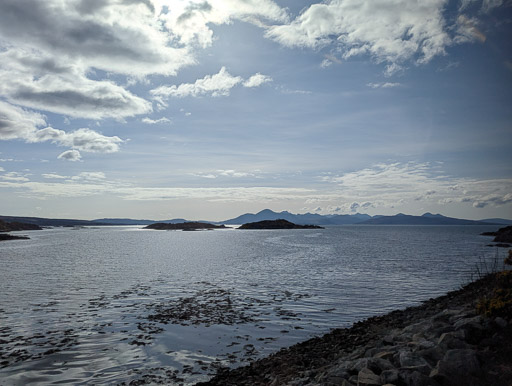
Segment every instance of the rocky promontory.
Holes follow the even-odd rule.
[[[24,223],[18,222],[7,222],[0,219],[0,241],[13,240],[17,240],[28,239],[30,238],[26,236],[16,235],[5,234],[4,232],[18,231],[33,230],[41,230],[42,228],[37,225],[33,224]]]
[[[15,240],[25,240],[30,238],[26,236],[11,235],[9,234],[4,234],[0,233],[0,241]]]
[[[371,385],[402,386],[509,386],[512,378],[512,271],[505,271],[500,273],[489,275],[458,290],[435,299],[431,299],[419,306],[393,312],[356,323],[351,328],[337,329],[321,337],[311,339],[254,362],[249,366],[219,372],[216,377],[200,385],[296,385],[318,385],[367,386]]]
[[[247,223],[242,225],[237,229],[324,229],[323,227],[315,225],[298,225],[283,219],[278,219],[276,220],[266,220],[255,222]]]
[[[1,220],[0,221],[0,232],[22,231],[29,230],[41,230],[43,229],[39,226],[34,224],[18,222],[8,222]]]
[[[494,241],[493,239],[494,242],[507,243],[512,243],[512,226],[508,226],[499,229],[495,232],[486,232],[482,233],[482,235],[489,236],[495,236]]]
[[[166,230],[182,230],[187,231],[200,230],[223,229],[227,228],[223,225],[216,225],[208,223],[198,222],[185,222],[181,223],[156,223],[148,225],[143,229]]]

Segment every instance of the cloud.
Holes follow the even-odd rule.
[[[242,172],[234,170],[224,170],[220,169],[222,170],[218,170],[205,173],[195,173],[192,175],[199,177],[211,179],[215,179],[221,177],[239,178],[252,177],[257,177],[256,173]]]
[[[41,114],[23,109],[4,102],[0,100],[0,140],[21,139],[28,139],[36,132],[38,127],[46,125],[45,117]]]
[[[375,89],[380,88],[392,88],[399,87],[403,84],[400,83],[392,82],[383,82],[379,83],[368,83],[367,86]]]
[[[0,175],[0,179],[5,181],[22,182],[29,181],[29,178],[17,172],[9,172],[2,175]]]
[[[106,177],[105,173],[101,172],[81,172],[79,175],[71,177],[71,180],[75,180],[96,181],[101,181],[106,179]]]
[[[267,30],[266,36],[285,46],[317,48],[329,45],[335,45],[344,59],[363,54],[369,55],[379,62],[398,63],[410,60],[420,63],[428,63],[434,56],[445,54],[445,47],[450,43],[450,39],[444,28],[445,24],[442,13],[446,0],[436,0],[425,2],[402,0],[382,0],[377,2],[369,0],[330,0],[323,3],[313,4],[306,9],[291,23],[273,26]]]
[[[212,45],[214,39],[212,25],[217,25],[228,24],[235,20],[241,20],[261,27],[265,27],[265,21],[286,22],[288,18],[286,11],[270,0],[211,0],[202,2],[173,2],[172,9],[170,12],[165,12],[161,16],[165,26],[180,45],[189,46],[197,46],[202,48],[206,48]]]
[[[108,137],[88,128],[81,128],[74,131],[68,132],[50,127],[39,128],[46,125],[45,117],[43,115],[0,101],[0,140],[22,139],[30,143],[51,142],[61,146],[72,147],[74,151],[62,153],[58,158],[77,160],[81,158],[78,150],[87,152],[98,153],[112,153],[120,150],[120,144],[125,141],[116,136]]]
[[[168,33],[162,29],[157,9],[148,1],[144,2],[109,0],[89,2],[80,0],[72,1],[47,0],[42,2],[29,0],[3,0],[0,4],[0,35],[17,45],[32,50],[49,53],[53,58],[60,58],[64,61],[71,58],[76,62],[82,62],[89,68],[95,68],[118,73],[138,75],[151,74],[175,75],[178,69],[195,62],[192,53],[185,47],[172,47]]]
[[[206,75],[204,78],[198,79],[193,83],[184,83],[179,85],[161,86],[150,91],[156,100],[163,103],[163,99],[171,97],[181,98],[188,97],[196,97],[208,95],[214,97],[225,96],[229,96],[231,89],[241,83],[246,88],[258,87],[263,84],[272,81],[271,77],[257,73],[244,81],[242,77],[238,76],[232,76],[223,65],[218,74],[210,75]]]
[[[218,73],[213,75],[208,75],[201,79],[196,80],[194,83],[183,83],[178,86],[174,85],[170,86],[161,86],[155,89],[151,90],[151,94],[157,97],[176,97],[181,98],[190,96],[195,97],[207,95],[210,95],[214,97],[223,96],[228,96],[231,89],[242,81],[242,78],[238,76],[233,76],[227,71],[225,67],[222,67]]]
[[[64,58],[60,63],[50,56],[40,54],[36,55],[32,52],[20,49],[10,49],[0,54],[0,93],[12,103],[40,110],[49,111],[69,116],[95,119],[112,118],[121,118],[152,112],[152,107],[150,103],[108,80],[92,80],[86,77],[86,68],[78,64],[68,63]]]
[[[248,88],[257,87],[265,83],[272,82],[272,78],[268,76],[257,73],[245,81],[243,82],[243,86]]]
[[[427,163],[409,162],[407,163],[387,163],[377,164],[371,167],[338,175],[329,174],[320,176],[319,180],[337,185],[337,190],[329,195],[324,196],[324,200],[343,200],[347,201],[356,198],[355,204],[365,201],[370,203],[367,207],[393,207],[397,202],[406,203],[411,203],[415,201],[422,201],[433,204],[462,203],[469,204],[479,208],[489,205],[496,206],[509,205],[512,201],[512,179],[479,180],[467,178],[459,178],[444,175],[439,165]],[[348,205],[345,210],[353,210]]]
[[[46,179],[67,179],[70,177],[66,176],[59,175],[55,173],[44,173],[46,174],[42,174],[42,177]]]
[[[160,118],[155,120],[148,117],[145,117],[140,121],[146,124],[150,124],[150,125],[162,123],[171,123],[171,120],[165,117]]]
[[[462,14],[457,17],[456,29],[457,35],[454,40],[458,43],[462,43],[471,42],[477,40],[483,43],[486,41],[486,37],[484,33],[479,30],[478,25],[479,23],[477,19],[468,17]]]
[[[113,153],[120,150],[120,143],[125,142],[117,136],[109,137],[105,136],[97,132],[87,128],[82,128],[71,132],[67,132],[49,127],[36,131],[28,141],[31,142],[39,142],[50,141],[61,146],[68,146],[81,151],[96,153]]]
[[[69,150],[62,153],[56,158],[61,159],[62,159],[74,162],[82,160],[81,159],[81,155],[79,151],[75,150]]]

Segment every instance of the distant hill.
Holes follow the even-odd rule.
[[[483,219],[478,221],[488,223],[494,224],[507,225],[512,225],[512,220],[510,220],[499,218],[491,218],[489,219]]]
[[[148,225],[156,223],[162,223],[175,224],[179,223],[190,222],[185,219],[179,218],[168,220],[160,220],[162,221],[143,219],[117,218],[105,218],[103,219],[96,219],[91,221],[95,223],[99,223],[103,225],[107,224],[110,225]]]
[[[376,218],[372,218],[360,224],[364,225],[490,225],[492,223],[447,217],[439,214],[426,213],[421,216],[414,216],[400,213],[393,216],[383,216]]]
[[[0,221],[0,232],[22,231],[27,230],[39,230],[43,229],[39,226],[35,224],[18,222],[18,221],[9,222],[1,220]]]
[[[82,226],[105,225],[109,225],[86,220],[66,219],[54,219],[34,217],[27,217],[5,216],[0,216],[0,220],[8,222],[19,222],[29,224],[33,224],[37,225],[41,227],[48,226],[64,226],[68,227],[77,226]]]
[[[295,224],[286,220],[282,219],[275,220],[265,220],[257,222],[249,223],[245,223],[237,229],[265,230],[276,229],[324,229],[323,227],[316,225],[303,225]]]
[[[255,214],[247,213],[232,219],[226,220],[218,223],[232,225],[237,224],[243,224],[268,220],[272,220],[283,219],[296,224],[304,225],[308,224],[315,225],[345,225],[361,223],[373,217],[365,214],[343,215],[322,215],[309,213],[303,214],[293,214],[287,211],[277,212],[267,209],[265,209]]]

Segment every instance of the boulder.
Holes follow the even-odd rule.
[[[382,385],[380,378],[380,376],[376,375],[374,372],[367,368],[363,368],[358,374],[358,381],[357,385],[360,386]]]
[[[443,358],[431,372],[430,377],[444,385],[450,386],[465,385],[476,385],[474,377],[480,375],[480,364],[477,357],[476,351],[471,349],[454,349],[447,351]]]

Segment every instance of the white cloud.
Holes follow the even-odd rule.
[[[150,124],[150,125],[162,123],[171,123],[171,120],[165,117],[160,118],[155,120],[148,117],[145,117],[140,121],[146,124]]]
[[[240,20],[264,27],[266,21],[276,21],[287,22],[287,16],[286,11],[270,0],[212,0],[201,2],[183,1],[177,0],[172,3],[171,11],[161,15],[162,20],[164,20],[167,28],[178,43],[186,46],[191,45],[205,48],[212,45],[214,38],[211,25],[217,25],[228,24],[236,20]]]
[[[71,177],[71,180],[73,180],[98,181],[104,180],[107,178],[106,177],[105,173],[101,172],[81,172],[79,175]]]
[[[379,83],[368,83],[367,86],[375,89],[380,88],[392,88],[399,87],[403,84],[400,83],[392,82],[383,82]]]
[[[42,1],[20,0],[3,0],[0,4],[0,35],[19,46],[32,50],[47,52],[56,58],[66,59],[71,58],[75,61],[84,63],[88,68],[97,68],[118,73],[138,75],[151,74],[159,74],[174,75],[178,69],[195,62],[191,53],[186,47],[172,47],[168,33],[161,28],[159,11],[148,1],[125,1],[113,0],[91,1],[68,1],[50,0]]]
[[[87,128],[82,128],[68,133],[64,131],[49,127],[36,131],[34,134],[29,140],[29,142],[39,142],[50,141],[62,146],[68,146],[81,151],[97,153],[111,153],[119,151],[120,147],[119,144],[123,142],[123,140],[116,136],[110,137],[105,136],[97,132]]]
[[[214,97],[225,96],[229,96],[232,88],[240,84],[247,88],[258,87],[265,83],[273,81],[271,77],[257,73],[253,75],[244,81],[242,77],[231,75],[224,66],[223,66],[217,74],[211,75],[206,75],[204,78],[198,79],[193,83],[184,83],[179,85],[161,86],[155,89],[151,90],[151,93],[158,102],[163,103],[163,99],[171,97],[183,98],[184,97],[196,97],[208,95]]]
[[[268,76],[257,73],[245,81],[244,80],[243,86],[249,88],[254,87],[258,87],[263,84],[265,83],[272,82],[272,78]]]
[[[242,81],[242,78],[238,76],[233,76],[227,71],[225,67],[222,67],[218,73],[213,75],[208,75],[201,79],[196,80],[194,83],[183,83],[178,86],[174,85],[170,86],[161,86],[155,89],[151,90],[151,94],[157,97],[176,97],[181,98],[190,96],[195,97],[207,95],[210,95],[214,97],[221,96],[228,96],[231,89]]]
[[[70,177],[66,176],[59,175],[55,173],[45,173],[41,175],[43,176],[42,177],[46,179],[67,179]]]
[[[217,170],[204,173],[197,173],[191,174],[198,177],[199,177],[211,179],[215,179],[220,177],[239,178],[253,177],[253,178],[258,176],[254,173],[244,172],[233,170],[224,170],[221,169]]]
[[[10,49],[0,54],[0,94],[5,96],[10,102],[32,108],[62,114],[73,117],[79,117],[95,119],[112,118],[121,118],[150,112],[152,108],[150,103],[108,80],[92,80],[86,77],[87,69],[81,65],[72,63],[64,58],[59,61],[49,56],[20,49]]]
[[[82,160],[81,159],[81,155],[79,151],[75,150],[69,150],[62,153],[56,158],[61,159],[62,159],[74,162]]]
[[[96,153],[111,153],[119,151],[121,142],[122,144],[123,140],[116,136],[109,137],[87,128],[81,128],[74,131],[68,132],[50,127],[39,128],[46,125],[45,117],[43,115],[23,109],[19,107],[0,101],[0,140],[19,139],[32,143],[44,142],[49,141],[60,146],[72,147],[75,151],[62,153],[58,158],[71,159],[76,160],[80,159],[78,150]]]
[[[20,108],[4,102],[0,100],[0,140],[21,139],[28,139],[36,132],[38,127],[46,125],[45,117],[40,114]]]
[[[0,179],[5,181],[22,182],[29,181],[29,178],[28,178],[20,173],[16,172],[9,172],[2,175],[0,175]]]
[[[265,35],[286,46],[310,47],[315,48],[333,44],[337,46],[344,59],[363,54],[368,54],[378,62],[398,63],[411,60],[421,63],[429,62],[435,55],[443,55],[450,39],[444,28],[445,24],[442,13],[447,0],[436,0],[425,2],[402,0],[330,0],[323,3],[314,4],[307,8],[292,23],[270,27]]]
[[[512,203],[512,179],[479,180],[467,178],[457,178],[444,175],[438,166],[427,163],[408,162],[410,163],[398,163],[378,164],[368,168],[339,175],[325,175],[318,177],[322,181],[336,184],[337,188],[338,199],[350,200],[356,198],[359,203],[363,201],[371,202],[374,207],[391,207],[398,203],[409,203],[420,200],[429,203],[445,204],[454,202],[471,204],[475,207],[483,207],[487,205],[500,206]],[[336,193],[330,198],[325,199],[335,199]]]

